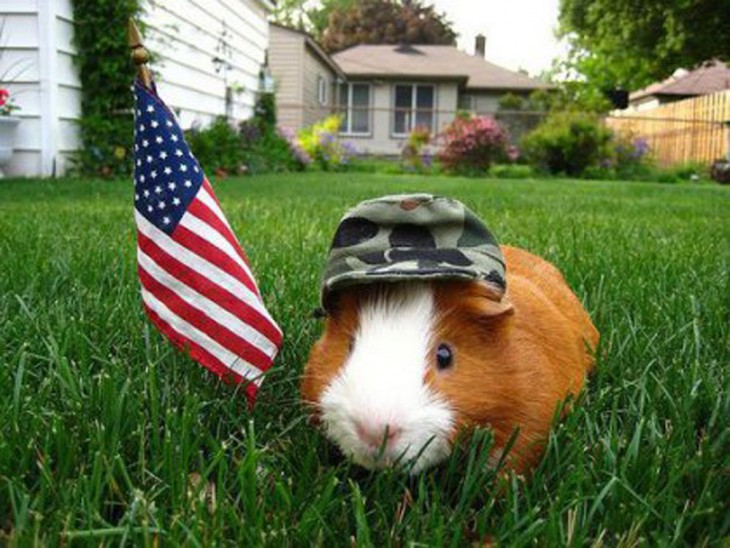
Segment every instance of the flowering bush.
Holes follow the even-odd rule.
[[[11,115],[13,111],[20,108],[16,105],[15,105],[13,100],[10,96],[10,92],[5,88],[0,88],[0,115]]]
[[[354,147],[349,143],[343,143],[339,137],[339,131],[341,124],[341,117],[337,115],[331,115],[307,128],[302,129],[298,134],[296,142],[303,151],[324,170],[343,168],[348,164],[355,151]]]
[[[444,145],[438,156],[442,166],[446,171],[459,172],[486,172],[494,161],[504,156],[508,142],[508,133],[494,118],[487,116],[478,116],[474,117],[458,117],[446,128],[441,136]]]
[[[288,128],[279,127],[281,128],[277,128],[277,134],[286,141],[295,160],[305,167],[312,163],[312,159],[306,151],[302,147],[297,140],[293,131]]]

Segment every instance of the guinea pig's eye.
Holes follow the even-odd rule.
[[[438,370],[443,370],[447,369],[451,367],[453,363],[453,353],[450,346],[443,343],[438,346],[436,354],[436,361]]]
[[[350,337],[349,340],[349,351],[350,355],[353,351],[355,346],[355,337]]]

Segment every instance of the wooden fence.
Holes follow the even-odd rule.
[[[708,164],[730,153],[728,149],[730,137],[725,134],[730,130],[723,127],[723,123],[730,120],[730,89],[722,92],[662,105],[652,110],[624,113],[606,118],[607,125],[617,131],[628,132],[634,136],[646,139],[657,164],[664,167],[693,162]]]

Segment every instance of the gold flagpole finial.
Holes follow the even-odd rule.
[[[149,53],[142,43],[141,35],[133,19],[131,17],[128,22],[128,36],[132,59],[138,68],[138,76],[145,87],[151,88],[152,80],[150,69],[147,65],[149,58]]]

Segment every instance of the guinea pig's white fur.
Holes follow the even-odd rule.
[[[456,415],[449,404],[425,383],[425,373],[429,366],[435,316],[434,296],[430,284],[413,283],[388,290],[365,302],[359,312],[359,325],[354,337],[351,353],[340,370],[322,394],[319,407],[325,432],[341,449],[357,463],[368,468],[378,468],[399,463],[409,466],[411,473],[416,473],[446,458],[451,450],[449,436],[454,427]],[[369,431],[378,443],[367,443],[357,429]]]

